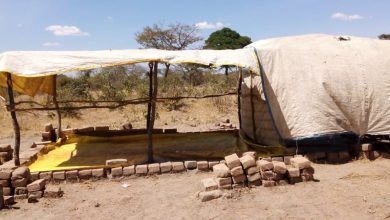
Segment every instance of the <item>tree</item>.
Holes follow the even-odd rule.
[[[142,47],[147,48],[152,48],[170,50],[182,50],[186,49],[191,45],[202,40],[202,38],[198,36],[198,28],[194,25],[188,25],[180,23],[175,23],[167,26],[159,25],[155,24],[151,26],[144,27],[142,32],[137,32],[135,36],[137,41]],[[165,77],[167,77],[169,70],[170,64],[166,63]]]
[[[244,47],[252,42],[250,38],[246,36],[241,36],[240,34],[233,30],[226,27],[222,29],[214,32],[210,34],[209,38],[205,41],[205,45],[204,48],[207,49],[214,49],[218,50],[229,49],[239,49]],[[224,66],[225,68],[225,73],[227,76],[229,66]]]
[[[384,40],[390,40],[390,34],[382,34],[378,36],[379,39]]]

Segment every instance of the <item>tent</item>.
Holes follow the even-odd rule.
[[[33,96],[38,92],[55,93],[55,75],[62,74],[70,71],[91,69],[100,67],[147,62],[182,63],[195,63],[210,66],[235,65],[245,69],[240,87],[239,111],[241,132],[254,144],[276,145],[281,144],[287,146],[300,147],[327,146],[325,147],[355,145],[364,137],[389,138],[390,130],[390,55],[390,41],[355,37],[337,37],[329,35],[315,34],[270,39],[254,42],[243,49],[214,51],[210,50],[165,51],[152,49],[140,50],[74,51],[55,51],[7,52],[0,54],[0,86],[7,86],[7,79],[11,79],[15,91]]]

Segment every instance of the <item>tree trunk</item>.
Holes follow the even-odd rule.
[[[13,85],[12,78],[10,73],[7,73],[7,82],[9,101],[9,108],[12,120],[15,136],[14,156],[14,161],[16,166],[19,166],[20,164],[19,154],[20,148],[20,127],[16,116],[16,112],[14,111],[15,107],[14,97],[13,90]]]
[[[170,64],[169,63],[165,63],[166,68],[165,71],[164,78],[167,78],[170,67]]]

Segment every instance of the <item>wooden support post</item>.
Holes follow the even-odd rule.
[[[53,80],[53,102],[55,106],[57,114],[58,120],[57,136],[57,140],[59,138],[61,138],[62,129],[61,114],[57,99],[57,75],[54,75]]]
[[[149,100],[147,108],[147,117],[146,126],[147,130],[149,128],[150,120],[151,105],[153,90],[153,81],[152,77],[153,73],[153,62],[150,62],[149,65]]]
[[[15,136],[14,155],[14,162],[16,166],[19,166],[20,164],[19,154],[20,148],[20,128],[16,115],[15,108],[15,104],[13,90],[13,85],[11,73],[7,73],[7,84],[9,100],[9,109],[11,116],[14,130]]]
[[[237,90],[237,97],[238,113],[239,126],[240,130],[242,128],[241,121],[242,120],[241,117],[241,95],[242,79],[242,69],[240,66],[239,71],[239,76]]]
[[[255,116],[255,111],[254,96],[253,98],[254,94],[253,91],[254,87],[253,82],[253,74],[251,70],[250,72],[250,98],[251,108],[252,124],[253,138],[255,143],[257,143],[256,125]]]
[[[150,68],[150,76],[149,74],[150,80],[150,89],[149,93],[150,103],[150,110],[149,108],[149,104],[148,107],[148,119],[149,117],[148,124],[148,163],[152,163],[154,162],[153,153],[153,130],[156,112],[156,103],[158,84],[158,62],[154,62],[153,65],[154,66]]]

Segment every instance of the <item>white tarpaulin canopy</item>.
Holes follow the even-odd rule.
[[[265,75],[265,85],[272,111],[277,127],[283,138],[300,137],[346,131],[351,131],[359,135],[368,134],[390,134],[390,41],[354,37],[340,38],[328,35],[305,35],[301,36],[279,38],[257,41],[247,47],[256,47]]]

